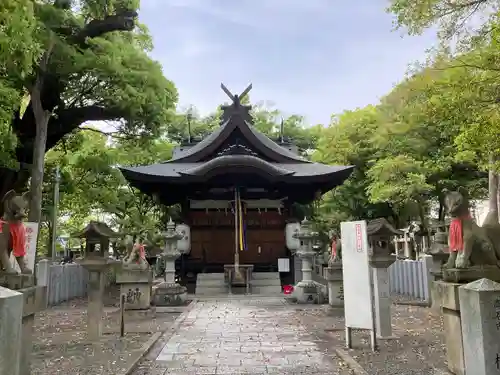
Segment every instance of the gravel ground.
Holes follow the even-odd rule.
[[[375,353],[371,351],[368,331],[353,331],[353,343],[354,349],[346,351],[371,375],[421,375],[434,374],[435,368],[440,369],[446,368],[444,339],[442,335],[442,319],[437,315],[433,315],[428,308],[418,306],[400,305],[392,305],[392,314],[393,334],[398,338],[387,340],[378,340],[379,351]],[[334,347],[345,348],[345,337],[343,311],[323,305],[315,308],[306,308],[297,310],[303,324]]]
[[[126,334],[124,338],[119,337],[118,291],[112,290],[107,296],[105,303],[105,317],[103,318],[104,332],[102,339],[97,343],[89,343],[86,337],[86,299],[76,299],[36,314],[32,364],[32,375],[54,375],[58,374],[85,375],[119,375],[131,364],[142,350],[142,347],[154,333],[166,330],[180,313],[157,313],[153,310],[146,312],[139,312],[127,311],[125,317],[125,330]]]

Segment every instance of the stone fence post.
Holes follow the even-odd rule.
[[[39,308],[42,310],[46,309],[48,306],[49,282],[50,280],[50,267],[52,263],[46,259],[42,259],[37,263],[36,268],[36,276],[37,286],[44,288],[40,292]]]
[[[500,284],[491,280],[483,278],[460,287],[459,292],[463,346],[465,370],[465,374],[482,375],[490,375],[500,373]]]
[[[23,328],[22,330],[23,309],[24,299],[23,294],[0,286],[0,374],[20,375],[20,364],[22,352],[21,350],[22,336]]]

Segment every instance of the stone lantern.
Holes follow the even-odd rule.
[[[85,251],[82,257],[75,260],[89,272],[88,292],[87,331],[89,341],[97,341],[101,337],[103,328],[102,324],[102,320],[104,309],[104,303],[103,303],[107,272],[111,266],[121,263],[109,257],[109,250],[110,240],[119,237],[119,234],[115,232],[105,223],[95,221],[91,221],[82,231],[72,236],[85,240]]]
[[[187,298],[187,289],[176,282],[175,277],[175,261],[183,254],[178,250],[177,245],[178,241],[183,238],[183,234],[177,232],[175,223],[174,223],[171,218],[167,224],[167,230],[164,235],[166,244],[161,256],[164,260],[165,264],[165,272],[164,281],[157,286],[153,297],[153,301],[156,306],[174,306],[184,304]]]
[[[434,277],[436,281],[442,279],[442,267],[447,260],[449,256],[448,235],[444,227],[440,225],[436,229],[432,243],[427,253],[432,256],[432,266],[431,273]]]
[[[394,228],[385,218],[381,218],[372,220],[367,223],[367,232],[369,247],[369,262],[373,271],[373,277],[376,326],[376,332],[380,338],[388,338],[392,336],[391,315],[391,307],[388,267],[395,262],[396,256],[394,253],[394,247],[391,241],[393,236],[401,235],[403,232]]]
[[[296,300],[297,303],[320,303],[324,292],[324,286],[321,284],[312,280],[313,265],[314,259],[318,252],[316,248],[313,246],[318,234],[312,230],[312,223],[305,218],[301,223],[300,230],[293,236],[300,241],[300,246],[296,254],[302,260],[302,280],[295,284],[293,296]]]

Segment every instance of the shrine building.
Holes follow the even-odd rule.
[[[298,245],[298,241],[292,237],[299,224],[291,215],[292,203],[308,204],[344,182],[353,170],[353,166],[334,166],[311,162],[300,156],[296,146],[284,140],[275,142],[254,128],[250,105],[243,105],[240,100],[247,95],[251,85],[240,95],[233,95],[222,85],[223,89],[232,100],[231,104],[223,106],[220,127],[200,141],[181,145],[175,149],[171,160],[155,164],[136,167],[122,167],[121,171],[129,183],[144,193],[153,196],[166,206],[178,204],[182,207],[182,221],[177,228],[185,233],[185,238],[179,241],[179,248],[184,254],[181,261],[182,274],[217,273],[223,272],[224,265],[236,262],[253,265],[254,272],[277,272],[279,258],[289,258]]]

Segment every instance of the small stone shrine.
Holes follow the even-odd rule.
[[[374,290],[373,290],[375,309],[376,331],[379,338],[392,338],[391,307],[388,267],[395,262],[396,258],[392,244],[391,237],[404,234],[403,232],[396,229],[384,218],[378,219],[372,220],[367,223],[367,231],[368,241],[370,249],[369,254],[369,262],[373,272],[373,280]]]
[[[130,235],[125,240],[125,247],[128,253],[121,263],[121,267],[117,267],[116,281],[120,286],[120,294],[125,296],[125,310],[134,310],[149,309],[151,302],[151,291],[153,280],[152,271],[145,257],[144,245],[139,242],[135,243]]]
[[[105,223],[95,221],[91,221],[82,231],[73,235],[73,237],[85,240],[85,251],[82,257],[75,260],[89,272],[88,293],[87,325],[88,341],[97,341],[102,335],[103,329],[104,295],[106,280],[106,274],[110,267],[118,265],[120,261],[113,260],[109,255],[109,248],[110,240],[118,238],[119,234],[115,232]]]
[[[317,254],[313,246],[314,240],[318,238],[318,233],[312,230],[312,223],[305,217],[301,224],[300,229],[294,236],[300,240],[300,246],[296,254],[302,261],[302,280],[297,283],[294,287],[294,291],[292,295],[293,299],[298,303],[322,303],[325,286],[312,280],[313,265],[314,259]]]
[[[165,272],[164,281],[156,286],[153,295],[153,304],[157,306],[176,306],[184,304],[187,298],[187,289],[176,282],[175,277],[175,261],[181,256],[181,252],[178,250],[177,245],[178,241],[183,238],[183,234],[177,232],[175,223],[174,223],[171,218],[167,224],[167,231],[164,236],[166,244],[163,252],[160,256],[164,259],[165,265]]]

